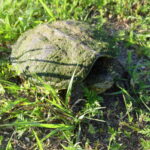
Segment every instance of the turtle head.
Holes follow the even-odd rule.
[[[111,88],[114,84],[116,80],[117,78],[118,80],[123,71],[123,69],[120,63],[114,59],[110,57],[110,58],[105,57],[101,57],[94,63],[89,73],[84,81],[86,87],[94,91],[98,94],[100,94]]]
[[[94,91],[98,94],[100,94],[104,92],[108,89],[109,89],[113,86],[114,82],[113,78],[109,75],[105,75],[99,74],[98,76],[98,73],[95,77],[93,74],[92,78],[90,75],[90,79],[88,76],[88,80],[86,79],[85,81],[86,87],[93,91]]]

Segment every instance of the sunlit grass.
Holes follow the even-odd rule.
[[[107,149],[125,149],[126,145],[118,142],[117,137],[123,134],[130,139],[131,135],[135,132],[144,136],[140,140],[143,149],[149,149],[149,140],[146,138],[150,136],[149,113],[150,109],[149,104],[150,97],[149,93],[150,73],[150,61],[134,64],[132,57],[135,53],[140,57],[150,58],[150,42],[149,25],[150,21],[149,0],[128,0],[124,1],[120,0],[85,0],[50,0],[0,0],[0,129],[7,131],[7,129],[11,130],[7,144],[5,144],[5,149],[12,149],[13,145],[12,141],[14,134],[19,139],[27,133],[30,138],[36,139],[33,148],[45,149],[45,142],[53,137],[66,142],[58,144],[63,148],[67,150],[86,149],[90,148],[90,143],[88,138],[84,146],[81,142],[82,131],[84,128],[83,124],[87,123],[86,126],[91,121],[95,121],[104,124],[105,122],[104,114],[107,108],[101,106],[104,102],[102,97],[96,95],[96,94],[85,89],[86,102],[82,109],[75,115],[69,105],[69,103],[73,79],[74,75],[73,75],[64,101],[62,100],[57,91],[47,84],[45,83],[39,78],[40,84],[36,84],[23,78],[23,83],[16,83],[15,76],[16,78],[17,72],[13,71],[8,58],[3,57],[11,52],[11,46],[23,32],[39,24],[46,22],[51,22],[57,20],[62,20],[71,19],[80,20],[96,24],[97,28],[104,38],[105,40],[109,41],[109,48],[113,50],[119,49],[116,54],[123,49],[118,46],[120,43],[124,48],[129,50],[127,60],[127,69],[131,77],[130,85],[131,87],[130,91],[121,87],[118,93],[122,93],[125,110],[125,114],[118,114],[120,117],[120,125],[117,130],[110,126],[109,125],[108,134],[109,135]],[[105,29],[105,25],[109,25],[113,34],[113,25],[115,28],[115,34],[111,36],[107,29],[105,32],[101,32],[101,29]],[[0,148],[3,144],[4,140],[4,135],[0,135]],[[129,131],[121,129],[122,126],[129,129]],[[44,130],[48,130],[47,132],[42,134]]]

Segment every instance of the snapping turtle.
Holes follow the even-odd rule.
[[[53,87],[59,90],[67,88],[74,70],[76,70],[75,73],[74,84],[82,83],[89,88],[97,92],[97,93],[101,93],[112,87],[113,84],[122,77],[124,73],[124,69],[122,65],[114,58],[112,56],[108,55],[109,51],[107,48],[107,43],[100,40],[94,27],[82,22],[68,20],[70,21],[57,21],[50,24],[49,23],[41,24],[34,28],[27,31],[21,36],[13,47],[11,57],[12,63],[17,69],[20,73],[24,72],[28,74],[36,74],[41,77]]]

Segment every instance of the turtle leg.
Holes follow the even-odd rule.
[[[80,84],[77,84],[73,87],[71,95],[70,104],[69,105],[73,112],[74,113],[76,113],[80,111],[84,106],[86,102],[86,100],[84,94],[84,89],[85,87],[83,83],[78,83]]]

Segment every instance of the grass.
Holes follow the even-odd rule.
[[[109,150],[122,149],[150,149],[150,109],[149,105],[150,95],[149,91],[150,87],[150,41],[149,43],[150,36],[149,32],[150,18],[149,8],[150,2],[147,0],[128,0],[124,1],[120,0],[73,0],[26,0],[0,0],[0,149],[4,150],[13,149],[20,149],[20,147],[27,149],[54,149],[77,150],[85,150],[105,148]],[[120,87],[120,91],[111,92],[98,96],[94,93],[86,89],[85,92],[86,101],[83,100],[83,108],[75,114],[69,106],[70,93],[73,77],[72,77],[64,102],[59,96],[57,92],[39,78],[39,85],[21,77],[22,81],[20,86],[20,78],[16,78],[16,72],[12,70],[12,66],[9,63],[9,56],[11,52],[11,46],[23,32],[39,24],[46,22],[51,22],[57,20],[65,20],[70,19],[80,20],[91,23],[95,23],[97,27],[97,31],[101,32],[103,40],[109,43],[108,48],[111,49],[111,53],[116,57],[123,51],[127,51],[126,62],[126,67],[131,77],[130,86],[128,90]]]

